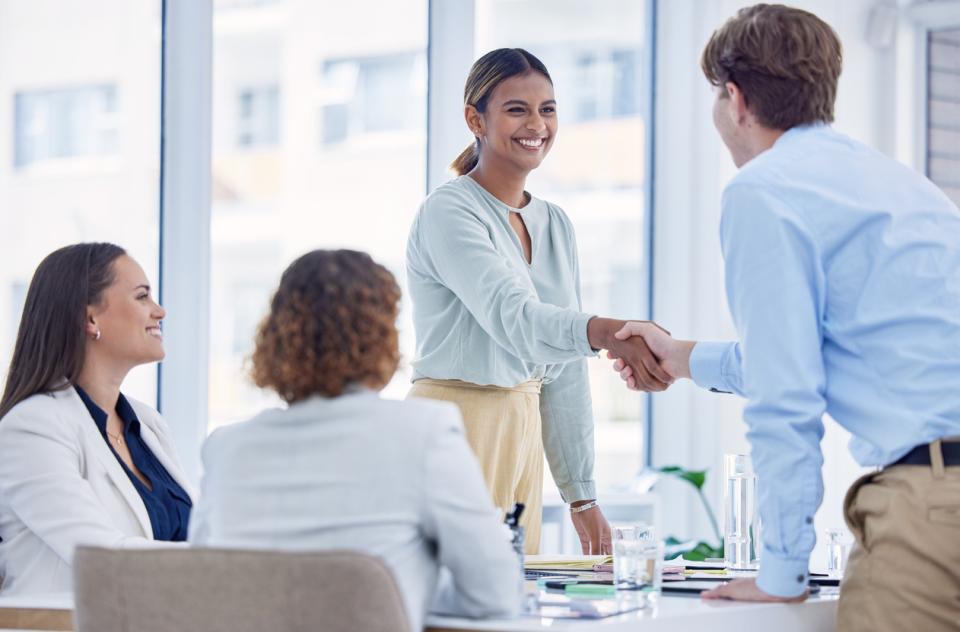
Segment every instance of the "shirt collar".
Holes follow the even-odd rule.
[[[795,126],[785,131],[774,143],[774,147],[785,145],[793,141],[792,139],[814,132],[818,132],[830,129],[829,124],[822,122],[815,122],[813,123]]]
[[[525,195],[529,197],[527,204],[521,208],[515,208],[504,202],[495,196],[470,176],[465,174],[459,177],[468,181],[471,186],[477,190],[501,212],[506,215],[510,212],[523,213],[532,209],[537,200],[534,196],[527,191],[524,191]]]
[[[140,425],[135,412],[129,402],[121,392],[118,398],[115,409],[119,417],[124,423],[124,432],[129,431],[138,434]],[[74,384],[75,389],[102,434],[106,436],[106,426],[108,415],[103,409],[101,409],[79,385]]]

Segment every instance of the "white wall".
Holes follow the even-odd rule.
[[[739,8],[753,3],[734,0],[663,0],[658,3],[655,154],[654,317],[677,337],[704,340],[732,339],[734,335],[725,300],[718,232],[720,192],[735,169],[710,120],[712,93],[699,68],[699,55],[711,32]],[[871,13],[879,3],[872,0],[799,0],[790,4],[816,13],[837,31],[844,45],[844,68],[839,85],[835,128],[909,163],[918,155],[917,103],[922,99],[922,57],[911,18],[893,8],[894,29],[883,30],[883,20],[871,22]],[[709,468],[707,490],[716,510],[720,510],[723,453],[748,451],[739,397],[702,392],[687,381],[654,398],[653,464]],[[842,501],[847,487],[863,471],[847,452],[848,433],[828,419],[823,442],[825,497],[815,523],[819,537],[824,529],[843,526]],[[665,531],[683,537],[707,538],[710,531],[694,498],[681,485],[662,486]],[[818,546],[811,564],[823,563],[823,551]]]

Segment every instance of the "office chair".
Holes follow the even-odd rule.
[[[73,564],[74,575],[76,632],[169,632],[174,630],[199,632],[302,632],[322,630],[326,632],[410,632],[402,598],[391,573],[380,559],[354,552],[324,552],[302,553],[217,549],[121,550],[81,547],[76,551]]]

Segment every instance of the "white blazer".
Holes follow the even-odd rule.
[[[518,610],[520,598],[520,565],[492,503],[476,459],[465,438],[459,412],[453,404],[421,399],[389,401],[368,390],[361,390],[330,399],[315,397],[283,409],[268,410],[248,421],[217,429],[203,447],[204,473],[200,496],[190,519],[190,542],[207,546],[293,550],[353,549],[379,556],[393,572],[405,601],[412,630],[421,630],[427,608],[469,616],[509,616]]]
[[[97,427],[88,410],[73,387],[50,393],[34,395],[18,404],[0,420],[0,582],[0,596],[67,592],[72,590],[71,557],[78,544],[118,548],[131,547],[176,546],[168,542],[154,542],[151,523],[144,503]],[[158,412],[141,402],[128,398],[141,424],[141,435],[145,443],[178,484],[193,498],[194,494],[176,459],[168,429]]]

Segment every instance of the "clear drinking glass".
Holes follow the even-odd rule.
[[[661,591],[664,544],[661,540],[649,539],[622,539],[613,541],[614,561],[614,584],[618,590],[635,591],[636,597],[645,606],[655,603]]]
[[[610,524],[612,543],[621,540],[651,540],[655,537],[653,527],[642,522],[636,523]]]
[[[842,576],[844,572],[851,545],[850,538],[848,534],[842,529],[830,529],[825,532],[827,547],[827,569],[830,573],[834,573]]]
[[[724,456],[725,487],[724,492],[724,543],[725,561],[727,568],[741,570],[754,569],[758,566],[761,541],[760,536],[760,523],[757,499],[757,478],[753,471],[751,460],[748,455],[728,454]]]

